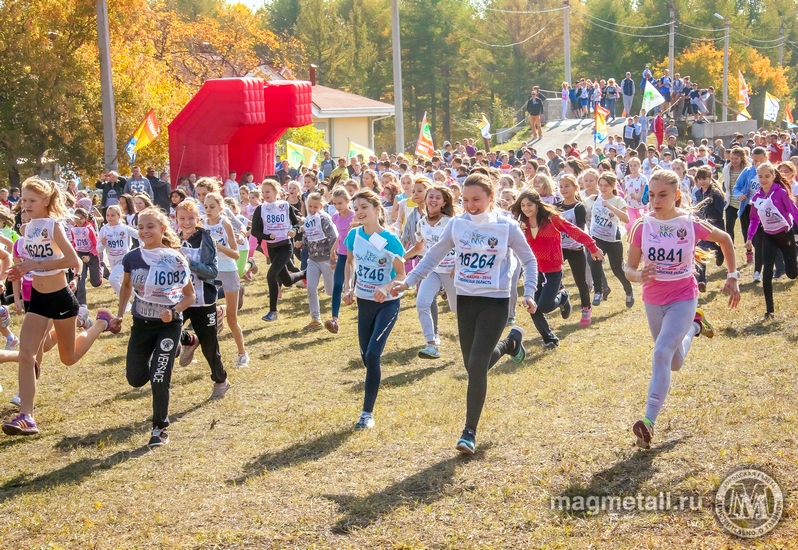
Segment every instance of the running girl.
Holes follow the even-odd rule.
[[[117,316],[111,323],[119,331],[132,294],[134,298],[132,313],[133,318],[126,358],[126,375],[129,385],[139,388],[150,382],[152,394],[152,431],[148,446],[154,448],[168,443],[170,385],[175,356],[179,348],[183,312],[194,302],[195,296],[186,258],[179,252],[180,240],[171,229],[169,219],[157,208],[147,208],[139,213],[138,228],[142,246],[125,255],[121,262],[124,273],[120,291]]]
[[[261,191],[263,198],[263,203],[254,210],[251,233],[257,240],[266,241],[268,253],[271,263],[267,275],[267,279],[269,294],[269,312],[261,318],[265,321],[276,321],[278,317],[277,310],[277,303],[280,285],[288,287],[305,278],[305,272],[290,273],[286,266],[290,262],[293,251],[292,239],[296,235],[299,222],[288,202],[277,199],[279,192],[279,185],[276,181],[267,179],[261,184]]]
[[[77,208],[74,214],[74,224],[70,230],[72,245],[81,259],[82,270],[77,285],[76,298],[81,306],[86,307],[87,302],[86,295],[86,279],[90,277],[91,286],[96,288],[102,285],[102,277],[97,249],[98,240],[93,221],[90,221],[88,212],[81,208]]]
[[[438,241],[404,282],[395,282],[391,290],[395,293],[406,290],[430,274],[455,247],[455,270],[454,279],[457,296],[457,316],[460,345],[468,378],[467,402],[465,428],[456,446],[457,451],[472,455],[476,449],[476,431],[486,396],[488,371],[504,354],[509,354],[515,362],[522,362],[526,354],[522,343],[523,329],[513,326],[507,338],[500,341],[502,332],[509,315],[509,300],[514,261],[511,252],[522,262],[526,273],[523,304],[529,313],[535,313],[536,305],[533,298],[537,283],[537,262],[517,222],[510,217],[493,212],[494,202],[494,187],[488,175],[474,173],[464,180],[463,199],[465,213],[449,223]]]
[[[130,249],[131,238],[138,239],[137,230],[120,222],[122,214],[118,205],[111,205],[106,210],[106,218],[107,222],[100,230],[97,248],[98,255],[105,248],[110,266],[109,282],[118,297],[124,275],[122,260]]]
[[[238,312],[239,294],[242,289],[238,272],[237,262],[239,254],[236,238],[230,222],[222,216],[222,211],[225,205],[222,196],[217,193],[209,193],[205,198],[205,208],[207,220],[207,229],[216,244],[218,273],[216,279],[223,289],[226,307],[225,316],[237,348],[237,358],[236,367],[240,368],[249,366],[249,356],[245,348],[242,330],[238,322]]]
[[[695,217],[706,222],[722,231],[726,230],[723,220],[725,205],[725,198],[723,192],[717,183],[712,180],[712,172],[709,166],[700,166],[696,172],[695,178],[696,184],[694,191]],[[706,262],[696,259],[696,274],[699,292],[705,292],[707,280],[706,271]],[[698,242],[698,246],[709,255],[710,251],[715,250],[716,266],[722,265],[724,260],[723,254],[719,247],[714,243],[702,240]]]
[[[596,197],[589,197],[584,204],[586,209],[589,213],[589,235],[594,238],[597,245],[608,258],[613,273],[622,284],[626,297],[626,306],[630,308],[634,305],[633,288],[624,274],[623,261],[623,245],[620,239],[620,223],[628,223],[627,206],[623,198],[618,197],[616,186],[617,180],[613,172],[603,172],[599,179],[599,190],[600,194]],[[594,259],[591,263],[591,267],[595,290],[592,305],[597,307],[601,303],[603,296],[598,287],[604,276],[603,261]],[[609,294],[609,289],[605,292]]]
[[[452,272],[455,265],[454,248],[432,271],[429,275],[419,283],[416,299],[416,307],[426,345],[418,354],[419,358],[434,359],[440,358],[439,347],[437,298],[442,287],[449,300],[449,305],[452,313],[456,314],[456,297]],[[405,256],[425,255],[440,239],[445,228],[454,216],[453,197],[448,188],[441,186],[436,186],[427,191],[425,200],[426,214],[417,224],[416,237],[417,241],[413,248],[407,251]]]
[[[727,233],[702,222],[697,222],[679,208],[681,196],[679,177],[671,171],[660,170],[653,173],[649,185],[649,191],[651,214],[638,221],[630,233],[630,245],[625,272],[630,280],[642,283],[642,295],[650,331],[655,342],[652,363],[652,374],[648,394],[645,417],[634,424],[632,429],[638,446],[646,449],[650,447],[656,420],[669,390],[671,373],[682,367],[694,337],[702,333],[709,338],[714,337],[714,330],[701,309],[697,309],[698,290],[693,270],[697,241],[702,240],[718,243],[724,254],[729,272],[722,292],[729,295],[729,307],[737,307],[740,297],[733,244]],[[642,259],[644,266],[642,270],[637,270]]]
[[[331,250],[330,259],[335,265],[332,292],[331,319],[325,322],[324,326],[330,333],[337,334],[339,329],[338,319],[344,283],[350,276],[346,273],[347,265],[347,249],[345,240],[354,222],[354,212],[350,209],[351,197],[344,187],[338,187],[333,192],[333,204],[337,212],[331,217],[338,233],[338,245]]]
[[[81,334],[76,335],[80,307],[72,291],[68,288],[64,272],[68,268],[78,266],[79,260],[63,229],[55,220],[68,216],[56,183],[33,177],[26,180],[22,187],[22,208],[31,219],[26,228],[25,253],[13,267],[8,270],[8,279],[19,282],[27,272],[33,275],[30,305],[20,330],[19,374],[20,414],[2,425],[3,432],[9,435],[31,435],[39,433],[33,415],[36,388],[35,359],[47,336],[57,338],[60,360],[67,366],[73,365],[85,355],[102,332],[118,333],[120,328],[111,326],[112,313],[104,309],[98,310],[96,323]],[[48,330],[52,320],[55,334],[50,335]],[[80,324],[88,324],[84,316]]]
[[[793,226],[798,218],[798,211],[792,199],[790,182],[785,181],[782,175],[768,162],[763,162],[756,168],[760,187],[751,199],[750,220],[747,238],[747,245],[751,245],[755,235],[759,232],[761,236],[762,257],[763,261],[762,282],[766,305],[766,311],[762,321],[769,321],[775,317],[772,288],[773,271],[778,251],[782,252],[784,259],[786,276],[790,279],[798,278],[798,266],[796,262],[796,247]]]
[[[221,358],[217,333],[217,326],[219,315],[216,308],[217,292],[214,282],[218,275],[216,244],[208,231],[198,226],[199,214],[198,200],[186,199],[177,208],[177,219],[180,230],[181,250],[188,260],[191,282],[194,288],[195,299],[189,308],[185,310],[184,320],[189,319],[196,335],[183,330],[180,339],[182,350],[180,357],[180,366],[186,366],[191,363],[196,349],[201,345],[203,354],[209,364],[214,385],[210,399],[222,399],[230,386]],[[199,195],[200,186],[198,181],[197,190]]]
[[[537,174],[532,180],[533,187],[539,195],[542,201],[548,204],[554,204],[559,200],[555,195],[555,189],[553,180],[548,176],[544,174]]]
[[[400,282],[405,278],[403,257],[404,249],[397,237],[385,229],[385,220],[379,196],[371,191],[365,190],[356,194],[353,199],[355,220],[360,226],[349,231],[345,241],[347,249],[347,278],[343,300],[349,305],[357,297],[358,315],[358,334],[361,356],[366,369],[366,374],[363,409],[354,430],[370,429],[374,426],[373,411],[381,379],[381,356],[392,329],[398,317],[400,306],[400,296],[390,293],[393,281]]]
[[[308,251],[307,285],[311,322],[304,326],[305,330],[316,330],[322,328],[318,290],[319,281],[323,277],[325,290],[334,288],[334,275],[335,263],[331,257],[335,250],[339,234],[329,215],[324,210],[324,204],[321,194],[313,192],[309,195],[306,202],[307,215],[303,223],[304,229],[302,239],[303,248]]]
[[[563,256],[561,247],[564,235],[581,245],[586,246],[595,260],[600,261],[603,257],[594,240],[582,230],[560,216],[556,207],[543,202],[537,192],[532,190],[524,190],[512,208],[513,216],[520,221],[521,227],[537,261],[538,272],[537,289],[534,299],[537,305],[536,311],[532,315],[532,320],[543,339],[545,350],[552,350],[559,345],[559,338],[552,332],[545,315],[559,308],[563,319],[568,319],[572,308],[569,294],[562,284],[562,276]],[[574,178],[567,174],[565,177]]]
[[[629,175],[624,177],[623,183],[625,198],[628,207],[627,212],[629,219],[627,226],[627,231],[631,228],[635,221],[644,215],[646,210],[644,199],[647,190],[648,178],[640,172],[641,166],[640,160],[635,156],[628,161]]]

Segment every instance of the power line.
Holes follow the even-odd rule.
[[[768,46],[753,45],[749,43],[743,41],[735,37],[731,39],[740,44],[746,45],[746,46],[754,48],[758,50],[766,50],[779,48],[783,44],[779,44]]]
[[[565,10],[564,6],[549,9],[537,10],[511,10],[492,8],[485,6],[475,5],[467,0],[456,0],[459,2],[481,11],[501,13],[524,14],[538,14],[555,12]]]
[[[648,26],[639,26],[627,25],[601,19],[585,12],[579,12],[575,11],[573,12],[584,17],[604,23],[620,27],[628,28],[633,29],[649,29],[665,27],[669,26],[670,23],[666,23]]]
[[[699,31],[704,32],[721,32],[725,29],[707,28],[703,28],[691,25],[687,23],[681,21],[677,21],[678,25],[687,27],[688,28]]]
[[[697,37],[689,36],[679,32],[675,32],[675,35],[679,36],[695,41],[708,41],[717,42],[723,40],[725,36],[721,36],[716,38],[701,37]]]
[[[472,37],[468,35],[463,35],[469,39],[485,46],[492,47],[504,48],[516,46],[525,43],[543,32],[554,20],[558,18],[557,16],[554,16],[540,29],[532,35],[520,41],[509,44],[491,44]]]
[[[660,34],[654,35],[641,35],[622,31],[603,26],[593,21],[590,21],[588,17],[586,17],[591,24],[608,31],[627,36],[638,38],[658,38],[665,37],[669,36],[669,33]],[[584,17],[584,14],[578,13],[580,12],[575,12],[575,14]]]
[[[759,42],[767,43],[771,43],[780,42],[784,40],[784,37],[780,37],[772,40],[758,39],[759,38],[748,37],[744,35],[738,31],[734,29],[731,29],[732,32],[748,40],[751,40]]]

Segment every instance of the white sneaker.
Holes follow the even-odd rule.
[[[84,306],[80,306],[79,311],[77,317],[77,327],[87,330],[93,326],[94,322],[89,316],[89,312],[88,308]]]
[[[0,305],[0,327],[7,328],[10,324],[10,312],[6,306]]]
[[[753,282],[761,282],[762,279],[761,274],[760,272],[756,271],[753,274]]]
[[[236,368],[239,368],[248,367],[250,358],[247,352],[243,353],[245,354],[238,354],[238,358],[236,364]]]
[[[224,398],[228,390],[231,386],[230,382],[226,379],[223,383],[215,384],[213,388],[212,393],[209,399],[212,400],[219,400]]]
[[[6,343],[5,350],[13,350],[17,347],[19,343],[19,339],[15,336],[13,334],[6,338],[7,339]]]
[[[21,405],[21,400],[18,392],[17,394],[12,397],[10,401],[10,403],[18,407],[22,406]]]
[[[440,346],[441,341],[440,338],[438,334],[435,334],[433,340],[435,346]]]

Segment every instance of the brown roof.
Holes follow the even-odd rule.
[[[331,110],[344,110],[349,109],[356,110],[373,109],[377,110],[394,109],[393,105],[374,100],[354,94],[319,85],[312,86],[312,102],[320,111]]]

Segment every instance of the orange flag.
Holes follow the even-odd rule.
[[[435,153],[430,127],[427,121],[425,112],[423,119],[416,147],[415,155],[430,161]]]

